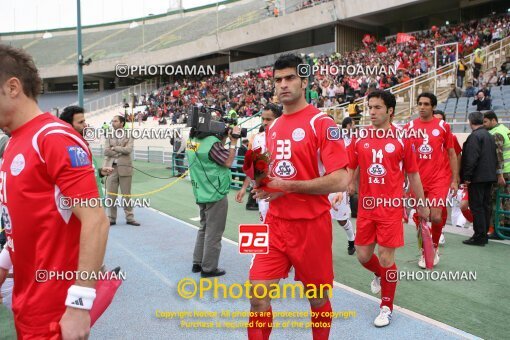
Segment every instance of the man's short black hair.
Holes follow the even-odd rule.
[[[468,118],[469,122],[473,125],[483,125],[483,119],[484,117],[482,113],[478,111],[474,112],[471,112],[468,116]]]
[[[295,68],[297,73],[298,64],[299,65],[304,63],[302,59],[298,55],[294,54],[283,54],[276,60],[273,68],[273,72],[276,70],[280,70],[288,68]]]
[[[79,106],[69,106],[65,108],[64,108],[62,112],[59,117],[62,120],[72,125],[73,121],[73,118],[75,114],[84,114],[84,108],[83,108]]]
[[[394,95],[387,91],[377,90],[370,92],[367,97],[367,101],[371,99],[372,98],[379,98],[383,100],[387,109],[392,108],[393,108],[393,113],[395,113],[396,104],[396,100]]]
[[[347,126],[348,125],[352,125],[353,123],[353,119],[351,117],[347,117],[343,119],[342,123],[342,127],[344,130]]]
[[[426,92],[422,92],[417,98],[417,104],[422,97],[429,98],[431,102],[432,107],[433,107],[437,106],[437,97],[432,93]]]
[[[269,103],[265,106],[264,106],[263,110],[268,111],[268,110],[272,111],[276,119],[282,115],[282,108],[279,106],[273,103]]]
[[[491,110],[492,111],[486,111],[484,114],[484,118],[485,118],[490,120],[495,119],[497,123],[498,122],[498,118],[495,112]]]
[[[485,91],[483,90],[478,90],[476,94],[478,95],[479,93],[483,93],[485,97]]]
[[[433,115],[437,114],[441,115],[443,120],[446,121],[446,117],[444,112],[441,110],[434,110],[433,114],[435,114]]]

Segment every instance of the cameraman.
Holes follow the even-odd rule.
[[[225,149],[227,133],[221,135],[199,132],[193,127],[190,132],[190,138],[186,150],[194,195],[200,210],[200,222],[201,226],[198,231],[194,250],[192,272],[201,272],[201,277],[212,277],[224,275],[226,270],[218,268],[219,257],[221,249],[221,239],[225,228],[228,206],[227,195],[230,189],[231,177],[230,169],[236,154],[236,145],[241,132],[240,127],[236,126],[228,130],[228,136],[231,142],[229,149]]]

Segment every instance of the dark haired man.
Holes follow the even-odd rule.
[[[496,174],[497,164],[496,147],[493,136],[483,127],[483,114],[480,112],[471,112],[468,117],[472,132],[468,137],[463,146],[462,164],[461,171],[461,178],[468,188],[469,200],[469,206],[472,212],[474,219],[473,223],[474,235],[469,239],[462,242],[469,245],[485,246],[488,242],[488,238],[487,234],[490,223],[491,211],[491,201],[490,196],[492,184],[496,182],[497,178]]]
[[[414,130],[416,137],[412,140],[417,153],[417,162],[423,187],[428,204],[431,204],[430,217],[432,224],[432,237],[435,250],[434,265],[439,264],[439,257],[438,246],[443,227],[447,221],[444,214],[448,194],[451,189],[455,195],[458,189],[458,166],[456,153],[453,144],[453,138],[449,124],[433,116],[437,101],[436,97],[433,93],[422,92],[417,99],[419,117],[406,125],[405,129]],[[426,267],[423,251],[418,263],[421,268]]]
[[[108,233],[108,221],[102,207],[83,204],[62,207],[63,197],[85,201],[99,198],[89,149],[75,130],[49,113],[42,113],[37,104],[37,97],[41,88],[41,80],[32,58],[22,50],[0,44],[0,129],[11,133],[11,138],[4,154],[0,171],[1,187],[0,200],[7,238],[7,243],[14,270],[13,312],[17,334],[19,339],[74,338],[87,338],[90,331],[90,311],[95,298],[95,280],[49,280],[42,283],[36,281],[36,272],[40,270],[53,270],[61,272],[97,273],[103,261]],[[57,334],[49,328],[52,323],[60,323],[61,334]]]
[[[308,78],[298,76],[297,67],[304,62],[298,56],[290,54],[280,56],[274,66],[275,89],[279,102],[283,104],[283,115],[272,123],[266,131],[266,146],[270,156],[270,174],[272,181],[265,187],[255,189],[256,198],[271,201],[265,222],[269,225],[269,254],[255,254],[250,271],[249,278],[257,291],[250,300],[252,312],[256,312],[249,318],[252,326],[248,328],[248,339],[268,339],[271,331],[272,317],[270,298],[266,293],[283,278],[287,277],[292,265],[295,270],[295,279],[303,282],[306,291],[326,285],[331,285],[334,277],[332,259],[332,225],[329,211],[330,207],[327,194],[346,190],[348,178],[345,168],[349,162],[342,142],[329,138],[328,130],[339,129],[331,118],[306,102],[305,93],[308,83]],[[312,312],[312,333],[315,340],[328,338],[332,319],[331,314],[332,306],[326,293],[309,299]]]
[[[358,260],[367,269],[373,272],[375,276],[371,284],[371,289],[374,294],[381,292],[380,312],[373,322],[376,327],[383,327],[390,324],[396,287],[397,268],[395,262],[395,249],[404,246],[404,230],[402,221],[404,213],[403,203],[398,206],[375,205],[375,199],[385,199],[389,202],[403,198],[404,172],[408,175],[410,185],[415,194],[417,199],[423,201],[424,195],[416,160],[415,151],[410,140],[399,138],[395,132],[397,128],[390,123],[395,110],[396,102],[394,95],[385,91],[375,90],[368,95],[368,103],[369,113],[372,125],[368,130],[392,130],[394,135],[383,138],[376,138],[371,133],[366,134],[366,138],[358,138],[349,152],[349,170],[351,177],[351,185],[354,180],[354,172],[359,166],[359,188],[360,196],[364,198],[358,209],[356,244]],[[418,213],[421,218],[427,219],[429,215],[429,209],[422,205],[418,205]],[[377,243],[379,257],[373,253]]]
[[[113,133],[105,138],[104,151],[105,158],[102,166],[109,167],[113,167],[113,171],[107,178],[106,184],[109,200],[115,201],[120,186],[122,201],[126,218],[126,223],[135,226],[141,226],[134,218],[132,202],[130,198],[133,172],[132,161],[132,156],[134,140],[125,129],[126,119],[120,115],[116,115],[112,120]],[[115,225],[117,216],[117,207],[114,203],[108,210],[110,225]]]
[[[270,124],[282,114],[281,108],[277,105],[272,103],[268,103],[263,109],[261,115],[261,131],[253,137],[253,139],[251,143],[248,147],[249,150],[260,148],[262,153],[266,152],[266,136],[265,131]],[[264,222],[267,212],[269,208],[269,202],[262,200],[257,200],[259,213],[260,213],[260,221]],[[246,177],[241,188],[236,195],[236,200],[239,204],[243,202],[243,198],[249,185],[251,181],[249,177]],[[247,206],[248,209],[248,203]]]

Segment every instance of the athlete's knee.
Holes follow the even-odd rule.
[[[435,210],[430,213],[431,223],[438,224],[442,222],[442,210]]]
[[[257,298],[253,296],[250,299],[251,310],[257,312],[263,312],[268,310],[271,304],[270,303],[270,299],[268,298]]]
[[[326,304],[328,301],[329,299],[326,295],[325,297],[315,298],[309,298],[310,306],[313,308],[320,308]]]
[[[361,251],[359,247],[356,247],[356,252],[358,260],[361,264],[365,264],[366,263],[372,258],[373,252],[369,252],[362,250]]]

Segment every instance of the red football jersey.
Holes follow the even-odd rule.
[[[417,136],[413,140],[417,153],[417,159],[419,170],[421,180],[425,191],[433,187],[441,186],[449,186],[451,181],[451,172],[448,155],[448,149],[453,148],[453,140],[450,126],[444,121],[434,117],[431,121],[423,122],[419,118],[407,124],[406,128],[410,130],[415,130]]]
[[[36,275],[36,271],[76,271],[78,266],[79,245],[81,222],[59,201],[62,196],[73,198],[95,198],[99,197],[89,150],[83,140],[72,127],[48,113],[36,117],[14,131],[3,156],[0,175],[0,198],[2,205],[2,215],[14,270],[13,310],[16,326],[27,332],[48,332],[50,322],[59,321],[66,308],[65,303],[68,288],[75,282],[54,279],[43,282],[36,282],[44,279],[42,275]]]
[[[266,134],[266,140],[267,150],[270,154],[270,174],[274,177],[293,180],[311,180],[346,167],[348,163],[348,157],[343,143],[339,138],[340,131],[333,120],[313,106],[309,105],[302,110],[292,114],[284,114],[273,122]],[[269,213],[284,219],[312,219],[330,210],[330,203],[327,195],[316,195],[292,193],[288,193],[270,203]]]
[[[392,126],[395,138],[391,137],[379,138],[375,135],[367,134],[367,138],[357,138],[350,150],[350,161],[349,168],[355,170],[359,165],[359,197],[358,216],[378,221],[397,220],[403,220],[403,205],[401,200],[404,195],[403,185],[404,181],[404,172],[409,173],[418,172],[415,153],[411,141],[399,138],[395,133],[396,128]],[[385,204],[376,205],[377,199],[385,199]],[[396,204],[392,203],[391,199],[395,199]]]
[[[460,145],[456,136],[457,135],[452,134],[453,141],[453,145],[455,150],[456,155],[459,156],[462,151],[462,147]],[[447,156],[447,160],[449,160],[448,154]]]

